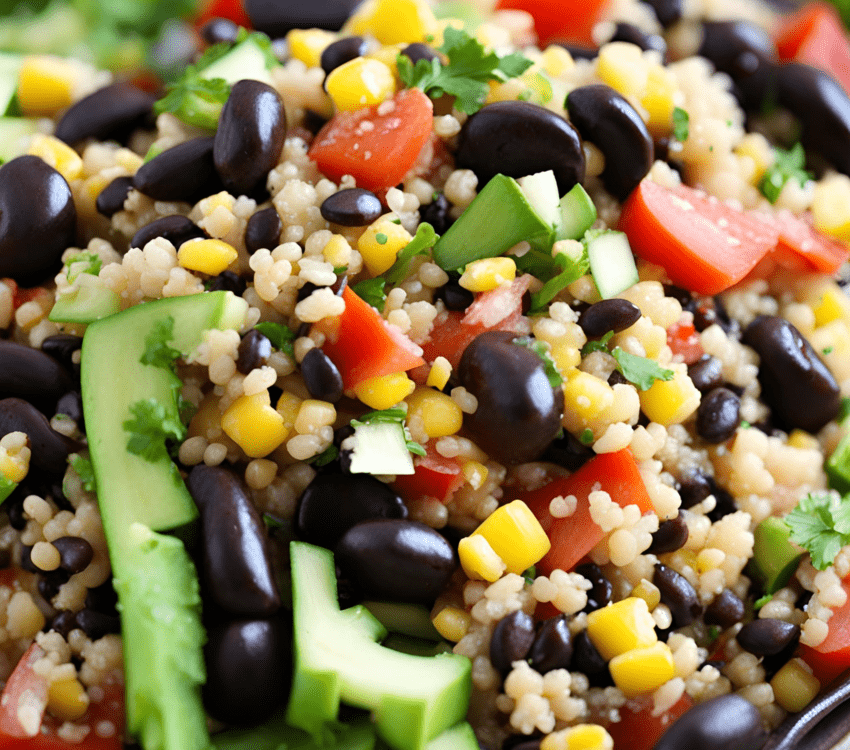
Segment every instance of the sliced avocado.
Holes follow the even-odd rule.
[[[432,657],[412,656],[382,647],[375,642],[386,636],[386,629],[361,605],[341,611],[338,606],[333,552],[301,542],[291,542],[290,553],[292,563],[295,673],[286,721],[317,736],[321,735],[327,724],[336,720],[341,699],[355,706],[372,710],[378,735],[396,750],[423,750],[427,743],[464,718],[471,690],[471,662],[463,656],[444,654]]]
[[[570,239],[580,240],[587,230],[591,228],[597,217],[597,212],[594,203],[581,184],[577,183],[574,187],[561,198],[559,203],[560,219],[557,228],[556,236],[557,240]]]
[[[363,605],[388,631],[432,641],[438,641],[442,639],[432,622],[428,608],[420,604],[401,602],[364,601]]]
[[[58,297],[48,317],[53,322],[91,323],[119,312],[121,308],[120,298],[115,292],[104,285],[86,284]]]
[[[21,117],[0,117],[0,158],[3,162],[11,160],[26,153],[29,147],[30,139],[38,131],[38,125],[36,119]]]
[[[792,577],[805,553],[790,541],[791,530],[782,519],[772,516],[763,520],[754,530],[754,547],[753,562],[760,578],[766,594],[772,594],[785,586]]]
[[[259,727],[230,730],[214,735],[211,739],[214,750],[374,750],[376,739],[374,728],[368,718],[340,725],[317,741],[313,736],[303,730],[292,727],[285,722],[285,717],[279,716],[268,721]]]

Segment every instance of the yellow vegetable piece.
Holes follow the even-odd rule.
[[[788,446],[800,449],[819,449],[819,443],[816,437],[805,431],[800,429],[794,429],[789,435],[787,442]]]
[[[667,643],[657,642],[650,646],[636,648],[612,658],[609,663],[609,668],[615,684],[629,698],[652,692],[677,675],[671,651]]]
[[[238,398],[222,415],[221,426],[225,433],[251,458],[262,458],[281,445],[288,436],[289,430],[285,425],[283,417],[272,406],[269,392],[265,390],[259,393]]]
[[[52,715],[61,720],[68,721],[73,721],[83,716],[87,711],[89,704],[89,697],[84,687],[76,678],[58,680],[51,682],[48,691],[48,698],[47,709]]]
[[[348,26],[353,34],[370,34],[383,44],[388,45],[426,41],[426,36],[436,33],[438,23],[428,3],[423,0],[373,0],[362,5],[349,21]]]
[[[646,84],[646,89],[641,101],[642,106],[646,109],[649,116],[647,127],[654,133],[670,134],[672,124],[672,115],[674,108],[674,95],[677,89],[674,76],[662,66],[654,66],[649,69]]]
[[[17,94],[19,103],[24,116],[51,116],[72,103],[72,88],[74,80],[74,67],[67,61],[58,57],[47,55],[33,55],[25,58],[19,72]]]
[[[587,629],[588,636],[604,659],[608,660],[632,650],[650,646],[657,642],[654,620],[651,615],[646,600],[636,597],[628,597],[620,601],[589,613]]]
[[[520,574],[545,556],[551,546],[551,542],[535,516],[523,501],[517,500],[497,508],[476,530],[472,536],[483,536],[494,551],[504,562],[507,569],[510,573]]]
[[[289,52],[292,57],[302,61],[308,68],[320,67],[322,52],[332,43],[336,40],[337,36],[331,32],[316,28],[309,29],[293,29],[286,36]]]
[[[339,111],[352,111],[379,104],[395,94],[396,82],[393,70],[383,62],[374,58],[358,57],[343,64],[333,70],[326,78],[327,92]]]
[[[36,134],[33,138],[28,153],[39,157],[56,170],[69,182],[80,177],[83,171],[83,163],[81,157],[69,146],[55,137],[41,134]]]
[[[840,318],[844,317],[850,306],[845,300],[840,298],[844,296],[842,292],[836,288],[829,287],[825,289],[818,302],[813,308],[816,326],[820,327]]]
[[[612,387],[603,380],[583,371],[572,369],[567,372],[564,385],[565,412],[564,421],[564,426],[572,432],[579,432],[593,420],[597,418],[600,413],[611,406],[614,400],[614,393]]]
[[[276,410],[283,418],[285,427],[290,430],[293,428],[302,404],[302,399],[290,392],[284,391],[280,397],[276,406]]]
[[[806,664],[800,658],[794,658],[785,664],[776,674],[770,682],[773,689],[776,702],[788,712],[799,712],[812,701],[820,691],[820,682],[812,673]]]
[[[466,480],[475,491],[480,488],[486,480],[489,474],[488,468],[483,464],[477,461],[466,461],[463,465],[463,473]]]
[[[462,639],[466,634],[471,623],[471,615],[463,609],[451,606],[445,606],[437,615],[432,618],[432,622],[436,629],[442,637],[449,641],[456,643]]]
[[[611,42],[601,47],[597,58],[597,74],[602,82],[610,86],[625,96],[633,95],[642,98],[647,86],[648,74],[648,66],[644,63],[641,49],[635,45],[625,42]]]
[[[482,292],[494,289],[507,282],[513,281],[516,276],[516,262],[510,257],[498,257],[496,258],[487,258],[471,262],[466,267],[458,283],[463,287],[473,292]]]
[[[486,538],[480,535],[474,535],[460,540],[458,547],[459,560],[467,576],[472,579],[485,580],[492,583],[499,579],[504,573],[506,569],[505,563],[493,549]]]
[[[415,383],[407,377],[406,373],[400,372],[365,380],[353,388],[358,399],[371,408],[377,410],[387,409],[401,402],[415,390]]]
[[[639,392],[641,407],[651,421],[667,426],[684,422],[699,406],[701,395],[687,374],[687,366],[683,364],[671,364],[668,368],[674,370],[674,378],[668,381],[656,380],[648,390]]]
[[[414,419],[421,419],[422,427],[429,438],[445,437],[457,433],[462,426],[463,414],[457,403],[449,396],[439,391],[427,387],[416,389],[410,396],[405,399],[408,405],[408,422]]]
[[[399,251],[411,241],[412,237],[409,232],[400,225],[395,223],[388,218],[379,218],[368,227],[358,240],[358,249],[368,270],[373,277],[385,272],[394,264]]]
[[[445,357],[439,356],[434,361],[429,372],[426,384],[430,387],[440,389],[444,388],[448,382],[452,369],[451,365]]]
[[[222,273],[236,260],[238,255],[237,251],[232,245],[217,239],[202,239],[184,242],[178,250],[178,262],[181,267],[213,276]]]

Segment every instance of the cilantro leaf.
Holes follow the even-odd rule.
[[[427,254],[429,249],[433,247],[439,238],[430,223],[422,222],[418,227],[415,235],[407,245],[400,250],[393,265],[383,275],[388,285],[395,285],[403,281],[407,275],[411,261],[415,256]]]
[[[322,467],[334,461],[339,455],[339,449],[334,445],[332,444],[321,453],[306,461],[315,467]]]
[[[419,456],[425,456],[426,452],[425,448],[417,442],[413,441],[407,427],[404,423],[407,413],[406,407],[394,407],[389,409],[369,412],[363,415],[358,419],[352,419],[350,425],[355,428],[370,424],[399,424],[403,429],[407,449],[412,453]]]
[[[598,351],[610,354],[608,345],[615,332],[613,331],[609,331],[601,337],[598,341],[589,341],[581,348],[581,356],[584,357],[593,352]]]
[[[182,76],[176,81],[167,85],[165,96],[154,104],[154,110],[157,115],[168,112],[173,114],[179,119],[186,123],[210,130],[216,130],[221,110],[230,94],[231,86],[222,78],[205,79],[200,75],[197,66],[189,65]]]
[[[166,443],[172,441],[178,443],[185,439],[186,429],[180,421],[168,415],[164,405],[154,398],[134,402],[129,408],[134,418],[123,421],[123,429],[130,434],[127,444],[127,450],[151,462],[169,458],[169,452]]]
[[[76,453],[71,453],[68,458],[69,463],[80,479],[85,490],[89,492],[96,492],[95,477],[91,460]]]
[[[773,599],[774,595],[773,593],[769,593],[764,595],[755,601],[753,606],[754,610],[759,610]]]
[[[775,148],[775,160],[773,165],[767,169],[758,186],[760,191],[771,203],[775,203],[785,184],[791,179],[796,179],[802,187],[809,180],[814,176],[805,169],[805,151],[800,143],[796,143],[790,150]]]
[[[553,360],[550,355],[548,346],[542,341],[529,337],[525,336],[514,339],[512,344],[522,346],[534,352],[542,360],[544,367],[544,371],[549,382],[553,388],[557,388],[563,384],[563,379],[557,369]]]
[[[179,351],[169,346],[167,342],[173,338],[174,320],[173,316],[167,316],[155,324],[152,330],[145,338],[145,350],[140,360],[144,364],[169,370],[173,370],[175,360],[182,355]]]
[[[385,291],[386,279],[378,277],[361,281],[351,287],[352,291],[369,304],[382,312],[384,308],[386,300],[386,295]]]
[[[593,432],[590,428],[586,428],[579,437],[580,442],[585,446],[590,445],[594,442],[594,436]]]
[[[262,322],[255,325],[254,329],[258,331],[269,339],[273,347],[285,353],[290,357],[294,357],[293,342],[295,338],[295,334],[287,325],[271,322]]]
[[[689,116],[688,112],[681,108],[675,107],[672,114],[673,126],[673,135],[675,139],[681,142],[685,141],[688,137],[689,133]]]
[[[649,389],[656,380],[670,381],[675,375],[673,370],[663,368],[654,360],[631,354],[616,346],[611,353],[617,362],[617,368],[625,379],[642,391]]]
[[[824,570],[831,564],[842,547],[850,542],[850,497],[840,498],[836,493],[810,493],[784,518],[785,522],[791,529],[790,539],[805,548],[810,554],[813,566],[819,570]]]
[[[586,244],[582,254],[578,261],[562,253],[557,254],[554,258],[556,264],[561,270],[557,274],[546,280],[543,287],[537,292],[531,294],[531,306],[528,312],[533,313],[545,312],[547,306],[555,297],[559,293],[569,285],[588,273],[590,267]]]

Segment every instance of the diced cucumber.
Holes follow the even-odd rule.
[[[8,497],[15,489],[18,485],[18,483],[13,481],[4,475],[0,474],[0,504],[8,498]]]
[[[18,85],[18,76],[24,58],[20,55],[9,53],[0,53],[0,115],[5,115],[16,92]]]
[[[378,475],[409,475],[415,472],[411,454],[407,446],[402,422],[392,423],[380,422],[358,425],[352,438],[353,444],[350,467],[351,473],[364,473]]]
[[[405,635],[398,633],[391,633],[382,643],[383,647],[406,654],[417,656],[426,656],[431,657],[440,654],[453,652],[450,645],[444,640],[434,641]]]
[[[633,255],[627,237],[623,232],[608,230],[588,238],[587,245],[591,273],[602,298],[607,299],[613,297],[637,283],[639,278]]]
[[[429,609],[422,605],[418,604],[402,602],[388,602],[366,601],[362,603],[389,631],[432,641],[438,641],[442,638],[432,623]]]
[[[31,118],[17,117],[0,117],[0,160],[6,162],[26,153],[29,147],[31,139],[38,129],[37,121]]]
[[[559,206],[560,217],[557,224],[556,235],[557,240],[570,239],[581,239],[597,218],[597,211],[591,199],[581,184],[577,183],[572,189],[561,198]]]
[[[555,227],[560,223],[559,193],[556,179],[553,170],[545,171],[521,177],[517,181],[525,196],[532,207],[545,222]]]
[[[793,575],[805,554],[790,541],[791,529],[781,518],[770,516],[758,524],[754,531],[753,562],[766,594],[772,594],[784,587]]]
[[[479,744],[475,734],[471,726],[466,721],[461,723],[447,730],[433,740],[426,746],[425,750],[479,750]]]
[[[78,287],[74,290],[58,297],[48,317],[50,321],[62,323],[91,323],[117,313],[121,310],[120,296],[104,285],[87,284]]]
[[[215,78],[221,78],[231,85],[243,79],[259,80],[271,86],[273,82],[267,66],[267,59],[264,52],[253,38],[249,37],[240,43],[234,46],[230,52],[200,71],[201,77],[208,80]]]

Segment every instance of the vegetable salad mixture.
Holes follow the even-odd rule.
[[[850,47],[838,9],[819,2],[788,9],[754,1],[392,0],[289,2],[215,0],[198,10],[191,2],[0,2],[0,344],[0,748],[110,750],[135,742],[144,750],[636,750],[832,748],[850,724],[850,469],[850,306],[844,270],[850,251]]]

